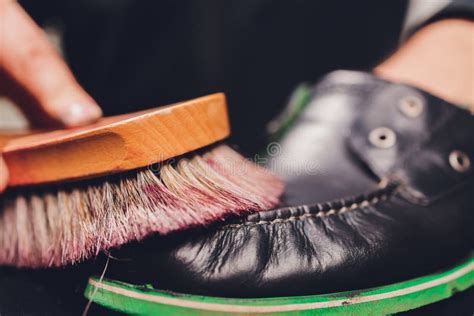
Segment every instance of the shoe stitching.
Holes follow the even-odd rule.
[[[316,213],[312,213],[310,209],[315,207],[313,206],[305,205],[301,206],[297,206],[304,209],[305,213],[297,216],[292,216],[284,219],[280,218],[268,221],[261,220],[257,222],[253,222],[247,221],[242,223],[236,224],[232,224],[221,227],[224,229],[229,228],[238,228],[244,226],[249,227],[282,223],[293,222],[304,220],[310,218],[327,217],[341,214],[375,205],[381,201],[387,200],[391,197],[395,190],[389,190],[388,194],[386,190],[381,190],[380,194],[375,196],[370,199],[365,199],[357,203],[353,203],[349,205],[344,205],[339,208],[332,208],[326,211],[320,211]]]

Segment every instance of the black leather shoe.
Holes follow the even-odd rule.
[[[355,311],[398,312],[448,297],[453,293],[474,285],[474,259],[471,255],[474,244],[474,117],[468,112],[420,90],[404,85],[389,83],[366,73],[339,71],[328,75],[312,90],[311,99],[288,131],[269,153],[269,166],[286,180],[287,188],[285,199],[286,206],[221,223],[213,227],[190,231],[163,238],[159,237],[121,250],[114,255],[129,260],[110,261],[106,277],[128,283],[101,282],[91,279],[87,295],[99,291],[97,302],[107,305],[107,293],[128,297],[127,291],[146,294],[139,299],[160,305],[211,311],[275,312],[327,308],[335,308],[347,313],[349,307],[366,308]],[[151,294],[151,288],[189,294],[214,296],[208,299],[191,296],[177,297],[190,304],[170,303],[175,296],[166,297],[166,293]],[[248,298],[265,298],[286,297],[284,301],[274,299],[229,301],[217,297]],[[225,309],[225,303],[237,306],[266,306],[267,309]],[[318,296],[341,291],[353,291],[348,293]],[[383,305],[369,305],[382,300]],[[130,285],[150,285],[145,288]],[[382,288],[361,291],[377,286]],[[156,297],[149,301],[146,295]]]

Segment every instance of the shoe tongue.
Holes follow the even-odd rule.
[[[375,87],[379,84],[379,80],[367,73],[348,71],[336,71],[326,76],[317,84],[309,90],[307,86],[303,86],[296,90],[292,97],[287,108],[277,121],[273,141],[268,145],[266,154],[268,167],[283,178],[287,184],[287,202],[292,203],[309,203],[362,192],[372,189],[374,181],[373,176],[360,166],[360,162],[349,155],[347,151],[347,136],[354,121],[365,105],[364,101]],[[351,178],[343,184],[339,180],[342,172]]]
[[[356,71],[338,70],[325,75],[316,85],[312,86],[307,83],[301,83],[292,92],[285,107],[276,118],[271,121],[267,126],[267,132],[271,141],[280,141],[284,136],[288,132],[298,124],[297,121],[306,115],[311,115],[320,109],[314,109],[322,106],[319,104],[315,105],[312,99],[319,94],[324,94],[338,91],[343,94],[345,89],[350,93],[356,91],[362,95],[368,94],[375,84],[381,80],[368,73]]]

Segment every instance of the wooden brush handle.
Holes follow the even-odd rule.
[[[142,167],[193,151],[223,139],[229,135],[230,131],[228,120],[225,95],[218,93],[179,103],[131,114],[103,118],[96,123],[85,127],[41,133],[10,140],[1,151],[10,172],[9,186],[23,186],[82,179],[122,172]]]

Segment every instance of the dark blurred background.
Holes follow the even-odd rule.
[[[129,112],[161,105],[220,91],[225,92],[228,98],[233,135],[231,141],[247,151],[255,151],[265,140],[265,125],[280,112],[293,88],[301,82],[314,82],[326,72],[337,69],[370,70],[397,47],[408,1],[345,0],[320,1],[310,0],[277,1],[265,0],[203,0],[197,1],[155,0],[25,0],[20,2],[28,12],[40,25],[52,27],[59,32],[63,54],[81,84],[99,103],[107,115]],[[79,314],[87,303],[82,295],[87,277],[97,269],[102,269],[104,263],[98,261],[57,271],[26,271],[4,268],[0,269],[0,278],[5,286],[0,287],[1,296],[26,315],[50,315]],[[450,300],[407,313],[411,315],[439,314],[449,315],[456,311],[471,309],[474,292],[470,290]],[[91,315],[115,314],[95,305],[90,310]]]
[[[232,141],[249,150],[257,148],[264,139],[265,124],[280,111],[292,89],[301,81],[313,82],[328,71],[341,68],[369,70],[386,56],[397,46],[408,1],[330,1],[212,0],[190,1],[164,0],[160,1],[106,0],[27,0],[20,2],[40,25],[55,26],[62,33],[64,55],[81,84],[100,104],[106,115],[135,111],[220,91],[227,93],[233,132]]]

